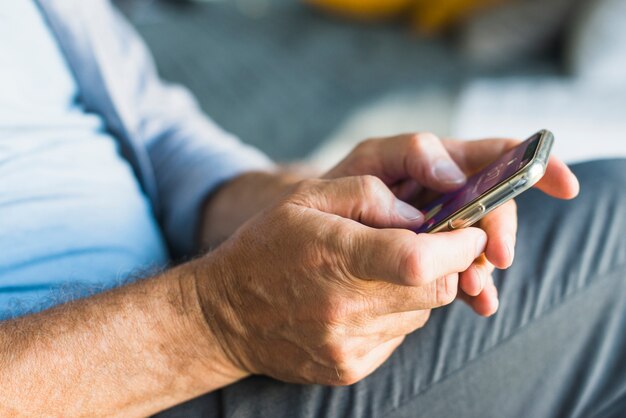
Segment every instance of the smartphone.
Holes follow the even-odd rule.
[[[545,173],[554,140],[553,134],[547,130],[542,130],[529,138],[518,146],[505,153],[498,159],[477,173],[468,178],[467,183],[459,190],[445,194],[437,198],[421,210],[425,215],[425,221],[416,233],[432,233],[469,227],[477,222],[490,212],[529,189],[541,179]]]

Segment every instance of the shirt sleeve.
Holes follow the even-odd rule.
[[[167,83],[159,78],[152,58],[147,48],[136,32],[118,11],[109,5],[111,23],[117,45],[116,50],[123,55],[127,90],[123,93],[134,108],[126,113],[135,115],[131,124],[133,137],[146,148],[154,174],[160,207],[160,221],[166,238],[174,254],[178,256],[189,256],[195,251],[201,210],[204,200],[222,184],[246,172],[262,170],[272,170],[274,166],[270,159],[258,150],[241,142],[233,136],[223,131],[202,112],[194,98],[185,88]]]

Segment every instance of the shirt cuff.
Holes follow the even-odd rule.
[[[270,171],[276,168],[274,163],[266,156],[256,149],[249,146],[238,144],[235,151],[217,153],[211,152],[207,156],[201,152],[192,158],[187,158],[184,167],[179,167],[176,173],[170,173],[168,184],[172,186],[167,190],[161,192],[164,212],[164,228],[172,255],[176,258],[193,256],[198,249],[198,237],[203,206],[207,197],[223,184],[247,172],[254,171]]]

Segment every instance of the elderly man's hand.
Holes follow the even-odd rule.
[[[311,180],[300,183],[278,203],[249,221],[219,248],[196,263],[196,286],[215,343],[220,346],[235,372],[269,375],[282,381],[339,385],[351,384],[365,377],[385,361],[406,335],[423,326],[431,309],[451,303],[457,297],[458,273],[466,270],[485,249],[487,235],[481,229],[473,228],[436,234],[416,234],[408,229],[422,222],[418,211],[397,199],[381,180],[371,175],[330,180]]]
[[[430,133],[402,135],[390,138],[374,139],[363,142],[348,156],[324,177],[335,178],[365,174],[377,176],[400,198],[415,203],[415,196],[426,191],[447,192],[463,187],[467,176],[475,173],[521,142],[516,140],[494,139],[471,141],[440,140]],[[477,313],[487,316],[496,312],[498,305],[497,293],[491,275],[495,267],[508,268],[513,261],[517,223],[516,207],[514,201],[510,201],[485,217],[477,226],[483,229],[488,235],[488,242],[485,254],[476,260],[469,269],[460,275],[460,297],[470,304]],[[578,183],[575,177],[563,162],[553,157],[550,162],[544,177],[537,185],[539,189],[556,198],[569,199],[578,195]]]

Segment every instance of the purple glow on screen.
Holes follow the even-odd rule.
[[[505,154],[500,158],[476,174],[468,178],[467,183],[459,190],[445,194],[420,209],[425,214],[425,223],[415,232],[420,233],[428,231],[494,187],[510,178],[528,163],[531,157],[526,156],[526,151],[533,142],[539,140],[540,136],[535,135]]]

